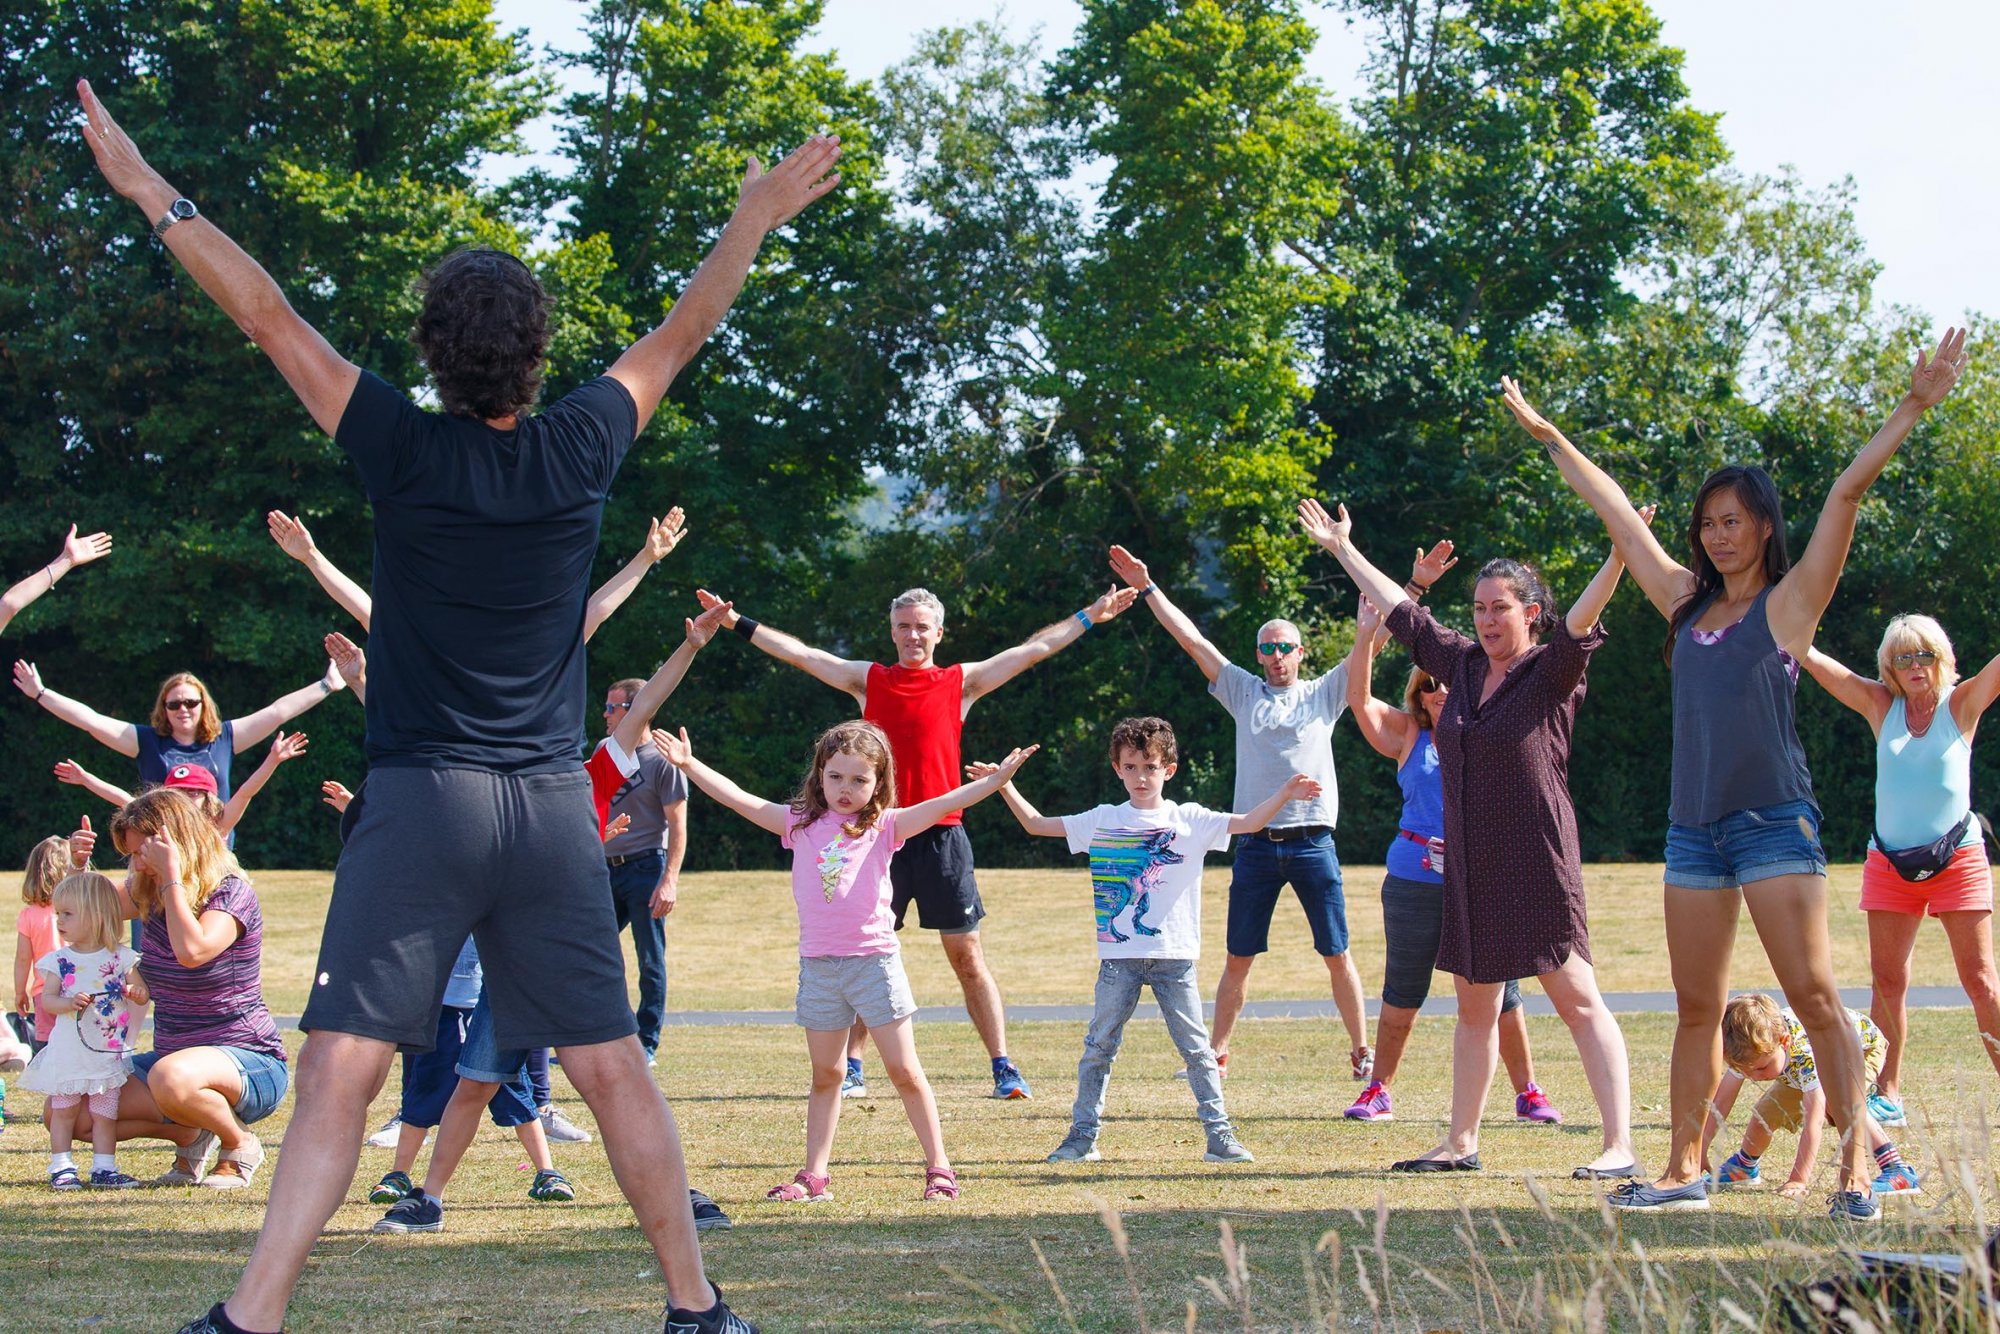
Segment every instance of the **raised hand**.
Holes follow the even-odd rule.
[[[81,826],[68,837],[72,867],[81,868],[88,863],[94,850],[96,835],[87,814],[81,817]]]
[[[607,843],[621,835],[629,829],[631,822],[631,816],[627,813],[621,813],[606,823],[602,832],[601,841]]]
[[[687,731],[683,726],[677,735],[664,729],[652,729],[650,738],[657,751],[670,763],[681,768],[687,767],[694,755]]]
[[[1146,564],[1127,549],[1119,545],[1113,545],[1109,552],[1110,567],[1116,576],[1134,589],[1142,589],[1152,583]]]
[[[337,812],[344,813],[353,799],[353,793],[342,784],[333,780],[326,780],[321,784],[322,800]]]
[[[83,134],[99,169],[113,189],[123,196],[143,204],[142,194],[163,189],[164,179],[147,164],[134,142],[112,117],[96,96],[87,80],[79,80],[77,90],[86,118]]]
[[[1000,766],[991,762],[973,761],[965,764],[964,771],[967,781],[977,781],[998,772]]]
[[[1358,640],[1365,636],[1370,636],[1381,626],[1383,619],[1379,610],[1371,600],[1364,596],[1358,599],[1356,619],[1356,635]]]
[[[708,644],[718,629],[722,627],[733,613],[733,604],[725,601],[709,605],[698,617],[685,620],[685,638],[698,648]]]
[[[1294,774],[1286,783],[1283,790],[1287,800],[1312,800],[1321,795],[1322,785],[1316,780],[1304,774]]]
[[[286,515],[277,509],[267,513],[267,528],[273,540],[289,556],[302,562],[308,559],[315,549],[313,538],[301,520]]]
[[[1911,378],[1910,398],[1920,407],[1927,410],[1941,401],[1955,385],[1967,362],[1965,351],[1966,331],[1961,328],[1948,328],[1929,358],[1920,350]]]
[[[1412,568],[1412,582],[1422,589],[1427,589],[1434,585],[1441,576],[1458,562],[1453,553],[1455,544],[1449,539],[1443,539],[1427,553],[1419,546]]]
[[[832,171],[843,151],[838,136],[815,134],[767,172],[754,155],[749,158],[740,190],[737,214],[769,230],[783,225],[807,206],[839,185],[840,176]]]
[[[1317,499],[1305,498],[1298,502],[1297,513],[1302,528],[1316,543],[1330,550],[1351,533],[1352,523],[1343,503],[1338,506],[1338,517],[1331,516]]]
[[[1039,750],[1039,745],[1035,744],[1022,748],[1015,748],[998,764],[993,766],[991,772],[1002,775],[1005,781],[1010,781],[1026,761]]]
[[[1086,614],[1093,624],[1101,624],[1117,616],[1129,608],[1137,598],[1137,589],[1133,587],[1120,588],[1115,585],[1086,609]]]
[[[175,845],[163,834],[149,834],[131,855],[131,863],[134,867],[146,870],[161,884],[180,880],[180,855]]]
[[[725,600],[705,589],[696,588],[696,596],[699,604],[705,611],[725,604]],[[733,628],[735,624],[735,620],[733,610],[725,619],[724,624]]]
[[[686,533],[683,510],[676,505],[664,517],[651,520],[645,550],[650,560],[656,564],[672,552]]]
[[[289,735],[279,730],[267,756],[281,764],[296,758],[305,753],[308,743],[306,735],[302,732],[294,732]]]
[[[93,776],[79,764],[72,759],[67,758],[56,763],[53,769],[53,774],[60,782],[71,785],[86,785]]]
[[[1649,526],[1657,511],[1658,507],[1657,503],[1648,503],[1637,507],[1637,512],[1642,522]]]
[[[365,681],[366,667],[364,651],[344,634],[333,632],[323,637],[323,648],[329,659],[332,669],[343,679],[349,681]]]
[[[1546,445],[1553,444],[1560,434],[1557,428],[1528,403],[1518,385],[1512,378],[1503,376],[1501,382],[1504,403],[1520,425],[1532,436]]]
[[[44,689],[36,665],[18,659],[13,668],[13,681],[17,688],[32,699],[38,697]]]
[[[108,554],[112,547],[112,539],[109,533],[101,532],[82,537],[78,536],[76,525],[72,524],[65,539],[59,558],[67,558],[72,568],[91,562]]]
[[[329,657],[327,669],[322,678],[323,683],[327,686],[330,692],[338,691],[344,688],[347,683],[343,673],[334,661]]]

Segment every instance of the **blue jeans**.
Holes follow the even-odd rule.
[[[1347,953],[1348,943],[1342,876],[1331,833],[1277,842],[1253,835],[1238,838],[1228,899],[1226,945],[1229,955],[1247,958],[1267,951],[1270,921],[1283,888],[1289,883],[1300,901],[1311,928],[1315,951],[1327,958]]]
[[[1731,812],[1710,824],[1693,826],[1670,824],[1666,842],[1664,882],[1670,886],[1697,889],[1732,889],[1764,879],[1793,874],[1824,875],[1827,863],[1818,836],[1822,813],[1809,801],[1795,801]]]
[[[284,1059],[265,1052],[225,1045],[209,1048],[227,1055],[237,1068],[243,1092],[231,1108],[245,1126],[258,1122],[271,1114],[283,1100],[289,1088],[289,1068]],[[143,1082],[147,1081],[152,1067],[166,1054],[155,1051],[133,1054],[130,1059],[131,1073]]]
[[[656,1052],[663,1022],[666,987],[663,921],[651,915],[651,899],[665,868],[665,852],[645,854],[608,869],[614,908],[620,930],[630,926],[637,964],[640,1001],[635,1015],[639,1039],[648,1054]]]
[[[1099,1133],[1110,1068],[1120,1048],[1125,1025],[1134,1012],[1143,988],[1150,986],[1172,1038],[1187,1067],[1199,1119],[1210,1134],[1231,1129],[1224,1108],[1220,1076],[1205,1024],[1194,959],[1102,959],[1095,992],[1095,1007],[1078,1070],[1078,1089],[1073,1109],[1072,1134],[1095,1140]]]

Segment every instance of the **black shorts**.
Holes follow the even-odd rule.
[[[936,825],[909,839],[893,856],[890,866],[896,929],[902,929],[908,905],[914,901],[918,910],[918,923],[922,928],[948,934],[965,934],[976,930],[985,913],[976,885],[972,850],[968,836],[961,824]]]
[[[504,1048],[585,1045],[615,1040],[637,1032],[627,997],[622,954],[588,776],[580,769],[554,774],[502,775],[473,769],[396,768],[371,770],[342,819],[343,846],[302,1029],[334,1031],[393,1042],[412,1052],[432,1049],[445,987],[467,934],[477,939],[497,1039]]]

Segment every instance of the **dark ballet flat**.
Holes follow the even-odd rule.
[[[1391,1172],[1410,1173],[1466,1172],[1479,1172],[1482,1168],[1478,1153],[1463,1158],[1451,1159],[1419,1159],[1403,1160],[1392,1163],[1390,1168]]]
[[[1572,1180],[1614,1180],[1634,1178],[1641,1175],[1640,1166],[1636,1163],[1616,1168],[1594,1168],[1587,1166],[1576,1167],[1571,1174]]]

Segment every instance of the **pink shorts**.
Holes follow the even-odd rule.
[[[1878,849],[1870,847],[1863,869],[1860,906],[1863,911],[1880,911],[1919,916],[1961,911],[1990,912],[1993,906],[1993,878],[1983,841],[1959,847],[1943,870],[1925,881],[1913,882],[1903,879]]]
[[[91,1094],[62,1094],[48,1095],[47,1104],[50,1108],[60,1110],[76,1106],[87,1099],[93,1118],[106,1118],[115,1122],[122,1093],[122,1087]]]

